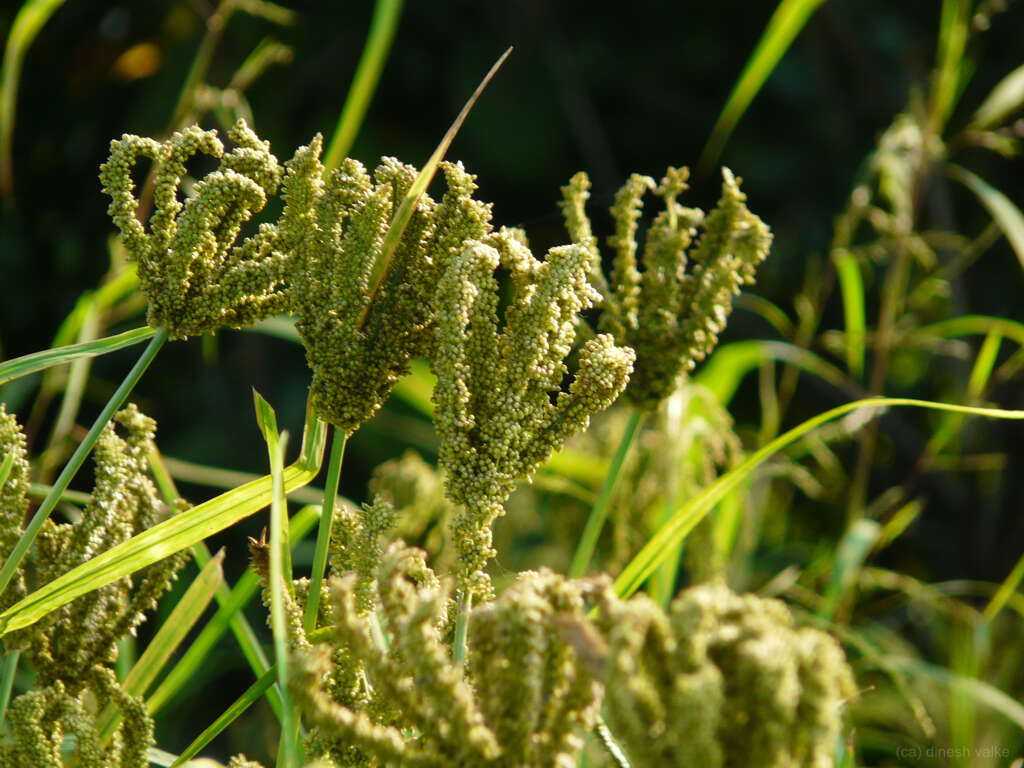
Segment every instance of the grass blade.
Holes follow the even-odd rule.
[[[643,420],[644,412],[633,408],[597,500],[591,511],[571,562],[568,573],[570,578],[581,578],[590,564],[600,534],[607,517],[609,504],[628,452]]]
[[[1024,555],[1022,555],[1006,578],[1000,585],[998,589],[984,609],[983,616],[986,622],[992,622],[1014,594],[1024,577]]]
[[[112,336],[84,343],[69,345],[29,354],[0,363],[0,386],[20,377],[58,365],[70,363],[80,358],[92,357],[105,354],[138,344],[151,338],[158,332],[155,328],[143,327]]]
[[[277,669],[272,667],[252,685],[223,713],[194,740],[178,757],[171,765],[171,768],[179,768],[206,746],[229,725],[242,714],[266,692],[274,683],[277,678]]]
[[[223,579],[222,563],[224,558],[223,548],[199,573],[134,665],[122,684],[125,691],[133,696],[143,696],[174,652],[206,609]],[[108,707],[100,727],[101,742],[107,745],[121,718],[115,707]]]
[[[1003,193],[989,185],[976,175],[959,166],[948,165],[948,174],[971,190],[990,214],[995,222],[1006,236],[1023,267],[1024,267],[1024,213],[1007,197]]]
[[[381,71],[389,53],[403,8],[403,0],[377,0],[365,46],[361,56],[336,128],[323,161],[326,171],[337,168],[348,154],[361,125],[380,78]]]
[[[304,629],[308,633],[316,629],[316,621],[319,609],[320,594],[327,562],[334,510],[347,437],[346,431],[335,428],[333,436],[331,452],[328,465],[328,471],[315,551],[311,574],[309,590],[304,617]]]
[[[63,4],[65,0],[27,0],[22,5],[11,27],[4,53],[0,83],[0,194],[10,202],[13,194],[13,173],[12,150],[18,88],[22,64],[28,49],[42,27]]]
[[[835,366],[810,351],[786,342],[752,340],[730,343],[717,348],[701,369],[693,378],[694,382],[712,391],[722,405],[728,405],[744,377],[767,361],[778,360],[789,363],[817,376],[844,391],[851,391],[851,385],[845,374]]]
[[[0,571],[0,594],[5,590],[18,567],[50,514],[98,439],[102,431],[123,403],[167,339],[168,332],[162,328],[157,330],[146,349],[104,407],[87,434],[66,464],[55,482],[51,491],[40,505],[18,540]],[[0,629],[4,626],[0,615]]]
[[[996,128],[1024,105],[1024,64],[1007,75],[998,83],[975,113],[971,122],[971,127],[977,129]]]
[[[472,108],[484,90],[511,52],[510,46],[490,69],[464,106],[421,171],[417,176],[398,208],[383,241],[380,256],[373,266],[368,282],[370,289],[369,294],[371,298],[375,295],[386,274],[395,251],[416,206],[420,198],[430,184],[439,165]],[[360,324],[361,326],[371,302],[367,301]]]
[[[749,456],[740,466],[719,477],[716,481],[678,508],[671,518],[648,542],[626,567],[615,581],[614,586],[619,597],[626,597],[637,590],[672,550],[723,497],[741,483],[760,465],[776,453],[817,427],[853,411],[866,408],[913,407],[1004,419],[1024,420],[1024,411],[974,407],[905,398],[888,398],[881,397],[859,400],[836,407],[804,422],[780,436]]]
[[[213,648],[226,631],[233,620],[255,596],[259,588],[259,579],[250,565],[230,591],[227,599],[222,602],[217,612],[204,627],[191,645],[146,702],[148,711],[153,714],[160,710],[191,678],[199,667],[203,665]],[[293,516],[290,523],[290,539],[296,544],[309,533],[319,516],[319,507],[306,506]],[[257,678],[264,674],[271,665],[261,662],[257,664],[246,654]],[[271,705],[280,717],[280,701],[275,689],[271,688],[268,692]]]
[[[103,586],[197,543],[266,507],[271,501],[272,477],[264,476],[175,516],[104,552],[30,594],[0,615],[0,637],[14,630],[30,625],[43,616],[81,595]],[[326,427],[307,409],[307,418],[300,458],[283,470],[282,481],[286,492],[307,484],[318,475],[323,455]]]
[[[14,681],[21,650],[14,649],[5,654],[2,668],[0,668],[0,723],[4,722],[12,691]]]
[[[830,620],[833,616],[838,602],[843,593],[854,583],[856,576],[868,553],[878,540],[881,527],[876,521],[864,518],[857,520],[849,527],[838,544],[833,567],[832,577],[824,596],[824,605],[818,614]]]
[[[970,31],[970,21],[972,10],[973,0],[943,0],[941,13],[936,66],[932,76],[932,91],[930,97],[930,128],[937,135],[941,135],[965,84],[967,68],[964,54]]]
[[[715,165],[731,133],[744,113],[808,19],[824,0],[781,0],[775,10],[712,130],[711,135],[698,161],[698,175],[705,175]]]
[[[1,491],[8,478],[14,461],[15,455],[13,451],[9,451],[0,465],[0,489]]]
[[[988,707],[1004,716],[1020,728],[1024,728],[1024,705],[994,686],[982,680],[952,673],[947,670],[913,658],[891,657],[885,661],[894,668],[916,675],[929,678],[943,684],[956,688],[956,692]]]
[[[287,505],[283,479],[284,467],[283,454],[288,437],[287,432],[278,433],[276,415],[268,402],[253,390],[257,416],[268,450],[272,482],[269,558],[269,584],[271,596],[270,612],[277,673],[276,678],[281,699],[281,740],[278,765],[287,768],[299,768],[297,721],[288,690],[289,634],[285,603],[288,596],[294,602],[294,593],[287,523]]]
[[[198,620],[212,599],[217,588],[223,582],[223,567],[224,551],[222,548],[202,570],[187,590],[140,657],[123,683],[124,689],[133,696],[143,696],[172,654]]]
[[[847,368],[853,379],[860,380],[864,369],[865,347],[865,298],[862,278],[859,265],[847,249],[837,249],[833,254],[843,302]]]

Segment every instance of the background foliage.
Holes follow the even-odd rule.
[[[1022,409],[1020,326],[983,323],[974,335],[913,331],[972,314],[1022,323],[1022,262],[974,193],[940,166],[945,155],[1014,202],[1024,199],[1020,160],[971,143],[971,118],[1003,77],[1020,66],[1021,8],[1012,5],[981,31],[977,20],[995,3],[832,0],[815,9],[724,145],[720,160],[742,177],[751,206],[774,230],[775,244],[751,298],[741,301],[722,343],[761,338],[808,348],[830,363],[837,375],[799,375],[764,350],[728,404],[744,447],[752,450],[795,424],[861,394],[885,394]],[[480,198],[495,202],[495,220],[525,227],[539,250],[564,242],[557,191],[575,171],[586,168],[594,184],[594,209],[606,207],[629,171],[659,175],[667,164],[697,164],[727,99],[777,5],[726,0],[711,4],[637,2],[618,13],[594,13],[592,3],[408,3],[376,93],[350,153],[371,167],[382,153],[421,164],[483,73],[508,44],[516,50],[476,107],[448,153],[479,176]],[[976,585],[1006,581],[1024,550],[1019,426],[1014,422],[958,421],[926,412],[897,411],[828,447],[809,444],[753,483],[748,510],[758,521],[734,574],[737,588],[774,590],[853,631],[864,630],[880,648],[993,683],[1019,700],[1024,679],[994,662],[1020,632],[1020,612],[976,634],[992,591]],[[165,134],[213,9],[202,2],[105,3],[71,1],[59,6],[27,50],[20,76],[12,148],[13,178],[0,226],[0,354],[6,359],[49,347],[88,286],[102,286],[111,264],[110,227],[96,175],[113,136]],[[264,474],[267,455],[248,406],[252,386],[276,406],[283,426],[298,434],[309,377],[299,345],[263,334],[230,331],[165,347],[133,397],[158,422],[163,454],[205,466]],[[244,99],[204,117],[203,126],[225,129],[240,108],[283,159],[318,131],[331,135],[366,39],[372,4],[293,3],[285,26],[241,12],[232,17],[215,49],[206,82],[226,87],[251,52],[271,36],[291,52],[247,86]],[[927,710],[948,741],[1020,749],[1022,732],[1002,715],[958,711],[948,690],[923,688],[920,695],[863,701],[863,764],[885,761],[901,742],[877,728],[881,712]],[[885,199],[879,206],[893,217],[857,217],[857,185],[874,191],[870,155],[899,113],[923,115],[939,144],[934,162],[903,165],[910,212],[906,231]],[[438,445],[427,420],[407,399],[396,398],[351,441],[342,481],[343,495],[362,501],[373,467],[411,447],[434,462]],[[571,546],[587,507],[558,516],[551,504],[523,502],[498,531],[500,572],[546,563],[565,569],[569,552],[553,553],[559,540]],[[27,424],[32,448],[53,475],[76,432],[59,420],[66,377],[49,379],[50,407],[39,404],[40,373],[0,390],[0,398]],[[852,523],[866,511],[894,540],[869,550],[870,570],[857,571],[863,593],[829,591],[840,540],[855,549]],[[848,302],[841,300],[836,246],[844,223],[852,223],[849,246],[863,285],[866,361],[858,364]],[[82,386],[78,424],[89,424],[136,354],[125,350],[96,360]],[[142,300],[128,298],[93,320],[101,336],[138,326]],[[194,684],[232,686],[249,684],[230,647]],[[253,519],[222,537],[229,547],[224,573],[233,581],[245,565],[244,537],[262,525]],[[225,738],[224,755],[260,742],[266,710]],[[708,208],[718,183],[717,174],[700,167],[687,202]],[[184,747],[198,729],[176,727],[169,709],[157,737],[168,749]],[[210,722],[226,704],[206,697],[184,703],[190,723]],[[186,472],[177,478],[183,495],[197,503],[212,493]],[[1001,123],[1007,148],[1023,134],[1019,108]],[[962,51],[951,42],[959,15],[976,28]],[[941,114],[942,77],[958,72],[948,115]],[[611,424],[603,451],[609,456],[622,427]],[[0,19],[8,32],[16,9],[9,8]],[[878,345],[880,327],[897,341]],[[906,246],[920,232],[923,247]]]

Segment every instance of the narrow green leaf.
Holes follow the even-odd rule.
[[[79,358],[92,357],[109,353],[143,342],[154,336],[156,329],[149,327],[143,327],[112,336],[80,344],[69,345],[30,354],[0,363],[0,386],[22,376],[54,366],[70,363]]]
[[[121,301],[135,293],[139,286],[136,262],[129,262],[120,266],[120,271],[98,288],[85,291],[79,298],[74,309],[65,318],[54,337],[53,347],[66,345],[78,336],[85,318],[89,311],[94,307],[101,312],[107,311]],[[117,236],[111,236],[109,248],[113,251],[124,249]],[[111,253],[111,263],[121,263],[127,254]]]
[[[269,558],[269,585],[271,596],[270,613],[279,691],[281,698],[281,741],[280,754],[285,768],[298,768],[297,723],[288,688],[288,651],[290,646],[286,610],[286,594],[294,600],[290,555],[287,538],[287,512],[283,478],[283,453],[288,436],[286,431],[279,435],[270,428],[276,429],[276,416],[264,399],[254,392],[259,419],[264,429],[268,449],[272,481]]]
[[[423,168],[419,173],[395,213],[384,239],[380,256],[373,266],[368,282],[370,287],[369,296],[375,295],[386,274],[401,237],[420,198],[430,184],[439,165],[472,108],[488,84],[512,51],[510,46],[490,69],[462,109]],[[371,303],[367,302],[361,322],[365,319],[365,313]]]
[[[232,620],[252,600],[259,588],[259,579],[250,565],[230,591],[227,599],[222,602],[217,612],[204,627],[191,645],[146,702],[148,711],[153,714],[160,710],[174,694],[178,692],[207,660],[212,649],[227,630]],[[308,534],[319,517],[319,507],[305,506],[293,516],[290,523],[290,538],[296,544]],[[254,671],[258,678],[269,668],[268,664],[257,670],[254,666]],[[275,690],[270,689],[272,707],[276,701],[280,712]]]
[[[258,424],[265,440],[269,444],[277,441],[278,437],[276,413],[266,400],[253,388],[253,394],[255,410]]]
[[[0,723],[4,722],[12,691],[14,680],[21,651],[17,649],[13,649],[4,655],[3,665],[0,669]]]
[[[931,679],[951,687],[955,686],[958,695],[967,696],[976,701],[1003,715],[1019,728],[1024,728],[1024,705],[994,686],[982,680],[952,673],[947,670],[914,658],[898,657],[889,657],[885,661],[896,669]]]
[[[881,549],[887,546],[898,538],[920,515],[924,508],[924,502],[920,499],[914,499],[901,507],[891,515],[880,531],[876,541],[876,548]]]
[[[15,572],[26,555],[39,532],[98,439],[102,431],[125,401],[132,390],[168,338],[168,332],[162,328],[155,333],[140,357],[103,408],[86,435],[60,473],[50,492],[33,515],[0,570],[0,594],[6,589]],[[2,628],[2,616],[0,616],[0,628]]]
[[[579,578],[583,576],[589,565],[608,514],[609,505],[628,452],[638,432],[645,413],[633,407],[599,496],[589,515],[570,565],[568,573],[570,578]]]
[[[15,455],[13,451],[9,451],[5,456],[2,463],[0,463],[0,489],[1,491],[8,478],[13,465]]]
[[[864,518],[855,521],[844,534],[837,547],[831,580],[824,596],[824,605],[819,614],[827,618],[832,617],[840,597],[853,584],[857,574],[867,555],[878,538],[881,527],[876,521]]]
[[[978,129],[996,128],[1000,125],[1009,117],[1024,106],[1024,65],[1021,65],[1007,75],[998,83],[975,113],[971,122],[971,127]]]
[[[772,456],[820,425],[836,419],[852,411],[867,408],[914,407],[1003,419],[1024,420],[1024,411],[974,407],[904,398],[880,398],[859,400],[836,407],[806,421],[775,439],[751,455],[738,467],[722,475],[713,483],[678,508],[671,518],[652,537],[615,580],[614,586],[618,596],[625,597],[636,591],[672,550],[722,498],[747,478],[755,469]]]
[[[722,405],[728,405],[744,376],[760,367],[765,361],[778,360],[790,363],[821,378],[840,389],[850,390],[850,382],[840,369],[810,351],[785,342],[752,340],[730,343],[717,348],[693,378],[694,383],[704,386],[713,393]]]
[[[714,126],[698,162],[698,174],[705,175],[716,163],[730,135],[742,116],[791,44],[813,13],[825,0],[781,0],[775,10]]]
[[[907,334],[905,340],[910,340],[920,337],[927,338],[931,336],[942,338],[951,338],[969,335],[987,335],[992,332],[996,332],[1005,337],[1012,340],[1019,346],[1024,347],[1024,324],[1005,318],[982,315],[964,315],[959,317],[922,326]]]
[[[268,689],[273,685],[277,678],[277,671],[276,667],[272,667],[252,685],[223,713],[194,740],[178,757],[171,765],[171,768],[179,768],[206,746],[229,725],[249,708],[254,703],[259,700]]]
[[[975,194],[1008,239],[1023,268],[1024,266],[1024,213],[1007,197],[1003,193],[989,185],[977,176],[963,168],[952,164],[947,167],[949,175],[962,183]]]
[[[225,553],[222,548],[202,570],[187,590],[146,648],[123,683],[124,690],[134,696],[143,696],[163,667],[208,606],[223,578],[223,562]]]
[[[271,501],[272,477],[265,476],[219,496],[173,517],[145,531],[75,568],[27,596],[0,615],[0,636],[32,624],[43,616],[78,597],[108,584],[203,540],[266,507]],[[318,474],[323,456],[326,426],[308,409],[302,450],[298,460],[284,469],[283,482],[286,493],[307,484]]]
[[[27,51],[41,28],[63,4],[64,0],[27,0],[21,6],[8,34],[0,78],[0,194],[10,201],[13,191],[13,175],[12,150],[17,98],[21,69]]]
[[[332,447],[328,465],[328,470],[315,550],[304,617],[304,628],[307,633],[312,632],[316,627],[322,583],[326,569],[335,506],[343,457],[348,435],[344,430],[334,429]]]
[[[991,622],[998,614],[1016,592],[1019,585],[1024,578],[1024,555],[1022,555],[1006,578],[1002,583],[983,611],[983,616],[986,622]]]
[[[349,152],[361,125],[380,78],[381,71],[389,53],[403,8],[403,0],[377,0],[365,45],[354,75],[337,125],[324,159],[325,170],[329,171],[339,166]]]
[[[200,572],[152,639],[121,685],[128,694],[138,697],[143,696],[169,659],[210,603],[217,588],[223,582],[223,568],[224,550],[222,549]],[[100,727],[101,742],[107,744],[122,717],[114,707],[108,707]]]
[[[932,90],[930,98],[930,128],[937,135],[941,135],[967,80],[967,68],[964,54],[970,31],[972,0],[943,0],[941,13],[936,66],[932,78]]]
[[[847,368],[853,378],[859,380],[863,375],[865,351],[865,298],[862,278],[858,261],[845,249],[836,249],[833,254],[843,302],[845,329],[844,338],[846,350]]]

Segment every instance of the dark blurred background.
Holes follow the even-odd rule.
[[[382,154],[421,166],[481,77],[508,45],[515,51],[481,98],[448,154],[479,176],[480,198],[494,202],[497,223],[524,226],[538,249],[565,242],[558,211],[559,187],[581,168],[592,175],[595,224],[630,171],[660,177],[667,165],[695,164],[713,125],[777,3],[745,0],[704,3],[636,1],[607,9],[594,2],[526,0],[519,2],[407,2],[393,48],[352,154],[371,167]],[[0,356],[9,358],[45,348],[83,291],[95,286],[108,268],[111,226],[96,174],[112,139],[124,133],[163,136],[211,9],[205,2],[115,3],[72,0],[56,11],[28,52],[21,79],[14,139],[14,199],[0,219]],[[881,132],[926,84],[934,62],[940,4],[935,0],[831,0],[816,12],[736,128],[720,160],[743,178],[750,205],[775,231],[775,247],[753,290],[789,312],[810,266],[826,262],[833,221],[844,208],[857,172]],[[223,331],[212,356],[197,339],[167,345],[133,397],[160,422],[159,442],[165,454],[219,466],[265,473],[266,454],[250,405],[253,386],[273,404],[298,445],[308,375],[300,346],[249,332]],[[259,41],[270,34],[293,48],[293,62],[271,68],[246,91],[258,131],[283,161],[317,132],[332,133],[365,40],[373,3],[291,3],[298,23],[282,28],[241,13],[233,17],[213,62],[209,82],[222,86]],[[927,576],[1003,578],[1021,550],[1020,456],[1010,456],[982,543],[966,532],[977,498],[968,490],[942,502],[911,562]],[[368,471],[412,442],[430,458],[433,436],[408,409],[394,402],[354,438],[343,471],[344,493],[361,500]],[[1021,64],[1022,13],[1011,7],[968,50],[978,64],[951,124],[961,126],[1001,77]],[[1021,268],[1003,239],[964,277],[965,310],[1023,320]],[[97,359],[80,420],[91,419],[138,354],[138,348]],[[969,167],[1017,202],[1023,200],[1020,164],[979,152]],[[831,390],[810,386],[790,412],[785,427],[847,399]],[[977,234],[989,221],[975,199],[957,189],[953,200],[957,229]],[[740,309],[734,314],[726,339],[776,336],[756,314]],[[696,179],[687,202],[708,209],[717,198],[718,174]],[[1017,426],[1007,423],[986,425],[997,451],[1019,443]],[[734,402],[737,420],[758,420],[755,381]],[[138,44],[149,44],[150,61],[126,70],[121,54]],[[245,565],[243,548],[234,545],[227,568],[230,577]],[[830,303],[823,327],[841,327],[841,303]],[[997,392],[1004,407],[1024,407],[1020,391]],[[7,3],[0,16],[5,38],[18,4]],[[28,390],[20,402],[8,393],[20,414],[32,405]],[[184,486],[185,495],[200,501],[210,491]],[[137,327],[139,316],[110,330]]]

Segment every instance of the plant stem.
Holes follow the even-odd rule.
[[[339,166],[350,150],[379,80],[382,69],[391,47],[402,11],[403,0],[377,0],[367,40],[338,122],[324,159],[324,167],[329,171]]]
[[[307,634],[315,630],[324,575],[326,568],[333,518],[333,513],[336,500],[342,463],[348,435],[344,430],[335,428],[334,432],[325,488],[310,582],[304,616],[304,628]]]
[[[629,449],[637,433],[645,415],[643,411],[633,408],[599,495],[591,511],[570,566],[568,574],[570,578],[579,578],[585,573],[589,565],[602,529],[607,517],[609,505]]]
[[[597,722],[594,727],[594,732],[597,736],[618,768],[631,768],[627,758],[620,747],[614,739],[614,737],[603,718],[599,717]]]
[[[168,337],[167,329],[159,328],[152,338],[143,353],[102,410],[84,439],[79,445],[27,526],[0,571],[0,594],[5,590],[49,515],[83,463],[109,421],[125,401]]]
[[[15,675],[21,652],[19,648],[8,651],[4,658],[2,669],[0,669],[0,723],[4,722],[9,703]]]
[[[456,664],[461,664],[465,661],[467,645],[468,621],[472,606],[472,595],[468,593],[464,593],[459,599],[455,627],[454,636],[453,659]]]

